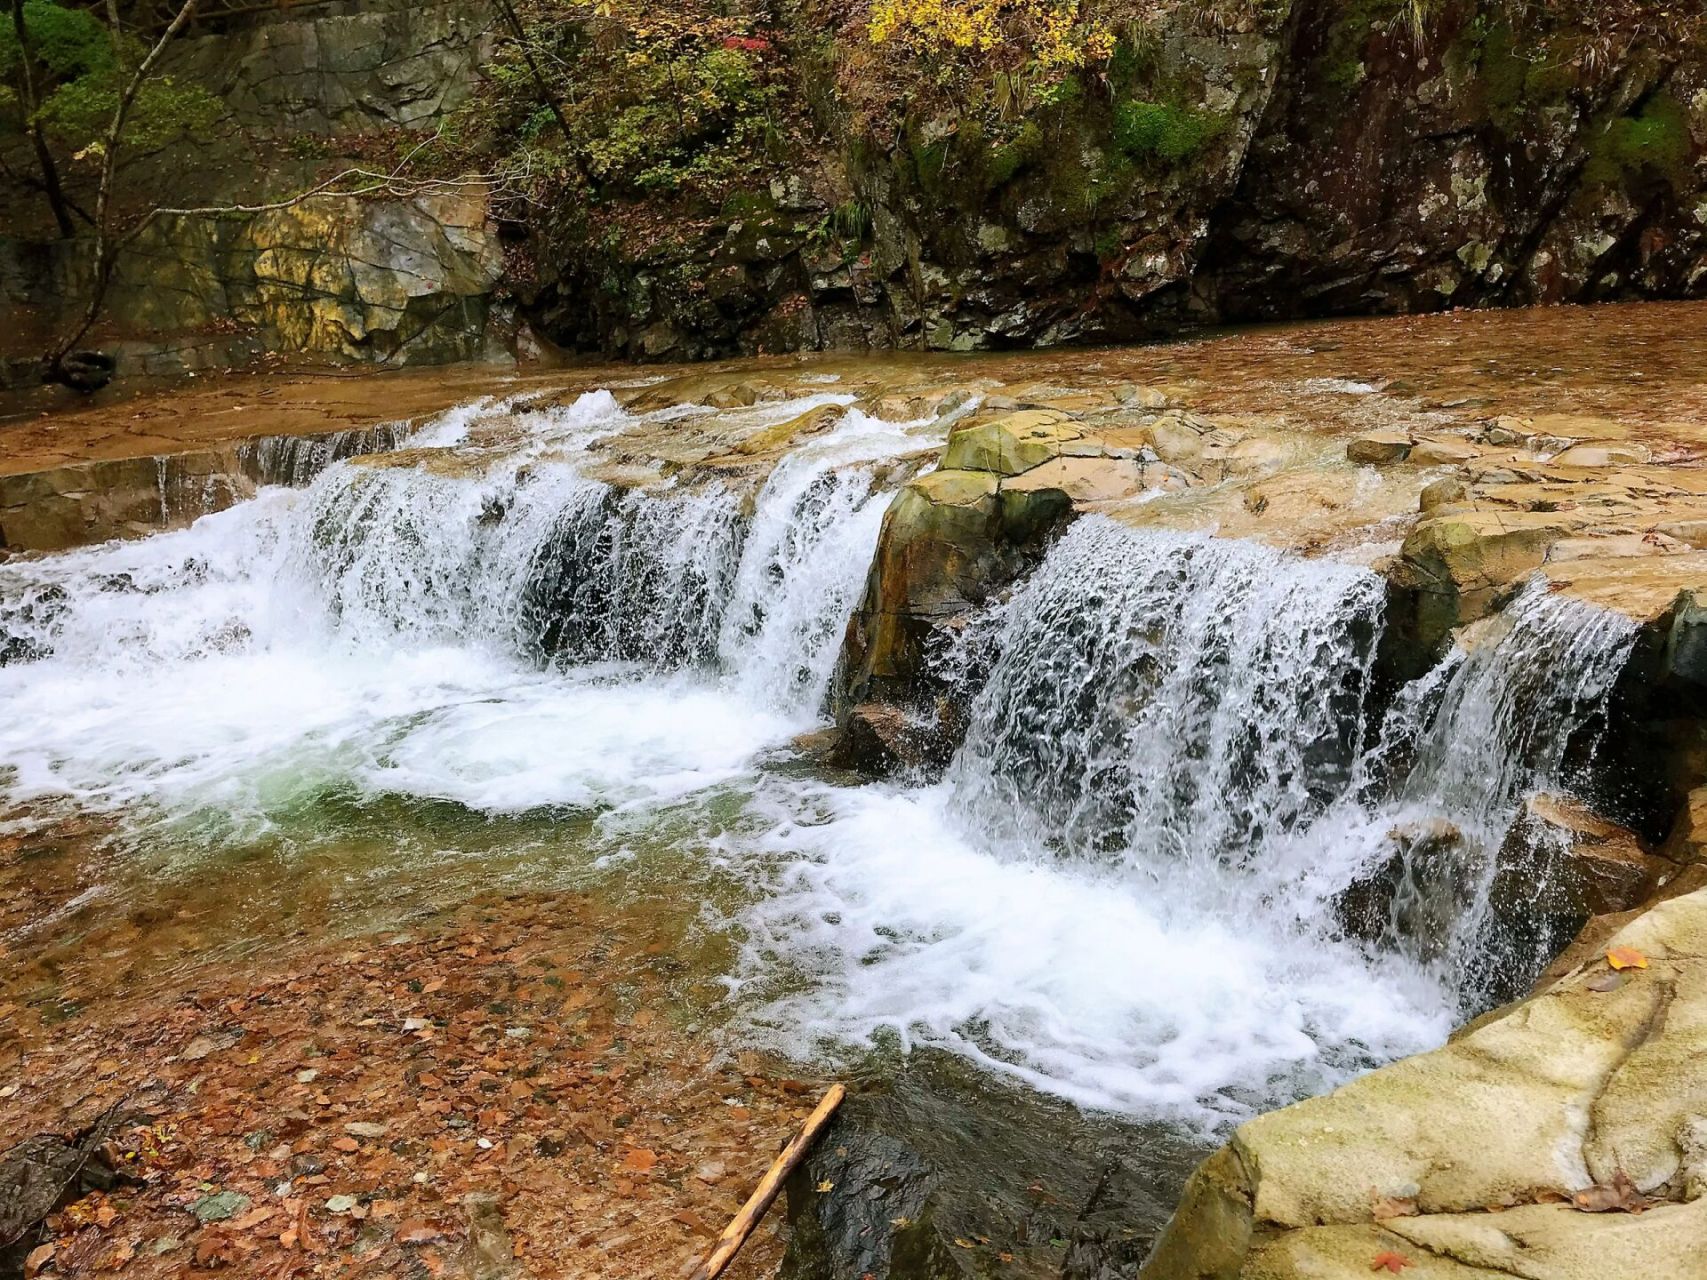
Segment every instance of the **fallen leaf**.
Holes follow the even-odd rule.
[[[444,1232],[426,1221],[415,1219],[403,1223],[398,1229],[394,1237],[398,1244],[416,1246],[434,1243],[445,1238]]]
[[[1626,985],[1627,979],[1616,972],[1609,971],[1596,974],[1587,980],[1585,984],[1586,988],[1595,992],[1604,993],[1617,990]]]
[[[1370,1270],[1375,1271],[1385,1270],[1393,1274],[1397,1274],[1412,1264],[1410,1259],[1404,1255],[1391,1251],[1383,1251],[1374,1257]]]
[[[832,1191],[834,1187],[833,1181],[826,1180],[818,1183],[815,1189],[817,1193],[823,1194]]]
[[[1643,953],[1631,947],[1614,947],[1607,951],[1607,960],[1614,970],[1620,970],[1631,968],[1639,968],[1644,969],[1648,967],[1648,961]]]
[[[655,1165],[657,1161],[656,1153],[646,1148],[632,1148],[625,1154],[622,1164],[624,1168],[637,1172],[649,1172]]]
[[[1593,1213],[1616,1212],[1639,1212],[1648,1206],[1647,1200],[1622,1170],[1617,1170],[1610,1185],[1596,1185],[1577,1192],[1571,1198],[1571,1202],[1579,1211]]]
[[[953,1242],[956,1246],[965,1249],[970,1249],[974,1248],[973,1242],[969,1239],[957,1237]]]
[[[56,1251],[56,1246],[52,1241],[29,1251],[24,1260],[24,1276],[32,1280],[54,1256]]]

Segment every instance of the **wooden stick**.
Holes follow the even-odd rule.
[[[845,1088],[839,1083],[831,1086],[800,1130],[776,1158],[752,1194],[723,1232],[710,1255],[691,1275],[690,1280],[715,1280],[734,1257],[775,1199],[788,1175],[799,1165],[845,1096]]]

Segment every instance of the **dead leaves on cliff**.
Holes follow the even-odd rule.
[[[1412,1264],[1411,1260],[1405,1255],[1392,1251],[1383,1251],[1375,1256],[1372,1262],[1371,1271],[1384,1271],[1394,1274],[1398,1274]]]
[[[1648,960],[1642,952],[1632,947],[1613,947],[1606,953],[1608,963],[1614,970],[1637,969],[1648,969]]]

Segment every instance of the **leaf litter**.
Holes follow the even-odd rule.
[[[7,1133],[74,1131],[115,1105],[124,1115],[103,1156],[126,1177],[51,1214],[30,1257],[32,1275],[151,1278],[219,1271],[231,1276],[497,1280],[497,1276],[678,1278],[699,1258],[808,1110],[815,1090],[755,1053],[733,1053],[678,1008],[670,947],[652,935],[655,926],[585,894],[495,898],[454,911],[421,936],[272,944],[260,958],[209,964],[138,994],[87,1003],[74,1021],[0,1030],[0,1078],[19,1085],[2,1112]],[[774,1213],[727,1274],[755,1278],[775,1268],[782,1250]]]

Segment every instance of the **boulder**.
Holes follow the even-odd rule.
[[[1432,482],[1424,487],[1419,496],[1419,510],[1425,514],[1433,511],[1437,508],[1464,502],[1467,497],[1468,491],[1464,483],[1456,478],[1447,477]]]
[[[982,471],[1008,476],[1019,474],[1060,455],[1064,443],[1078,439],[1083,432],[1063,413],[1051,410],[1024,410],[989,421],[963,427],[951,433],[942,461],[943,468]]]
[[[1483,439],[1489,444],[1505,446],[1522,446],[1527,444],[1534,434],[1534,428],[1531,419],[1502,416],[1493,421],[1483,433]]]
[[[1701,593],[1694,590],[1684,590],[1677,595],[1671,609],[1671,621],[1666,636],[1664,658],[1666,679],[1679,682],[1695,691],[1707,691],[1707,605],[1702,604]]]
[[[947,718],[952,710],[946,706],[935,716],[888,703],[866,702],[851,707],[839,721],[826,761],[830,764],[874,775],[945,764],[952,754],[956,737]]]
[[[1071,511],[1071,500],[1059,488],[1045,487],[1002,493],[1002,479],[994,472],[943,468],[903,485],[885,515],[864,596],[849,623],[832,698],[839,724],[848,730],[850,709],[863,702],[889,703],[915,714],[927,709],[949,724],[958,717],[941,715],[935,708],[944,691],[929,670],[928,656],[934,638],[946,639],[959,618],[983,604],[1035,561],[1052,530]]]
[[[1570,531],[1571,523],[1556,513],[1471,510],[1441,513],[1421,521],[1403,543],[1393,577],[1396,586],[1415,593],[1417,642],[1436,650],[1452,629],[1488,614],[1501,591],[1544,563],[1550,543]]]
[[[1406,433],[1394,431],[1378,431],[1356,438],[1349,442],[1346,448],[1346,458],[1355,464],[1384,465],[1405,461],[1412,452],[1413,442]]]
[[[1689,792],[1660,850],[1663,857],[1678,866],[1707,865],[1707,786],[1695,788]]]
[[[1478,451],[1472,446],[1458,441],[1442,440],[1421,440],[1409,451],[1409,461],[1421,465],[1453,465],[1473,461],[1478,455]]]
[[[1491,891],[1495,902],[1507,914],[1541,913],[1588,916],[1627,911],[1645,902],[1673,867],[1663,859],[1648,853],[1634,833],[1597,815],[1572,797],[1549,793],[1531,795],[1500,851],[1499,868]]]
[[[1637,1280],[1699,1274],[1707,1249],[1707,1148],[1700,1140],[1700,1118],[1707,1115],[1707,889],[1666,901],[1635,918],[1610,940],[1643,953],[1649,967],[1617,973],[1597,957],[1544,992],[1484,1021],[1438,1050],[1388,1065],[1335,1091],[1253,1119],[1193,1175],[1180,1207],[1139,1276],[1149,1280],[1366,1277],[1381,1253],[1398,1253],[1423,1276],[1521,1275],[1534,1280]]]
[[[977,1070],[937,1050],[919,1049],[884,1084],[851,1092],[834,1121],[786,1186],[790,1237],[782,1272],[790,1280],[961,1280],[1104,1280],[1131,1275],[1166,1219],[1177,1189],[1206,1145],[1197,1137],[1100,1118]]]

